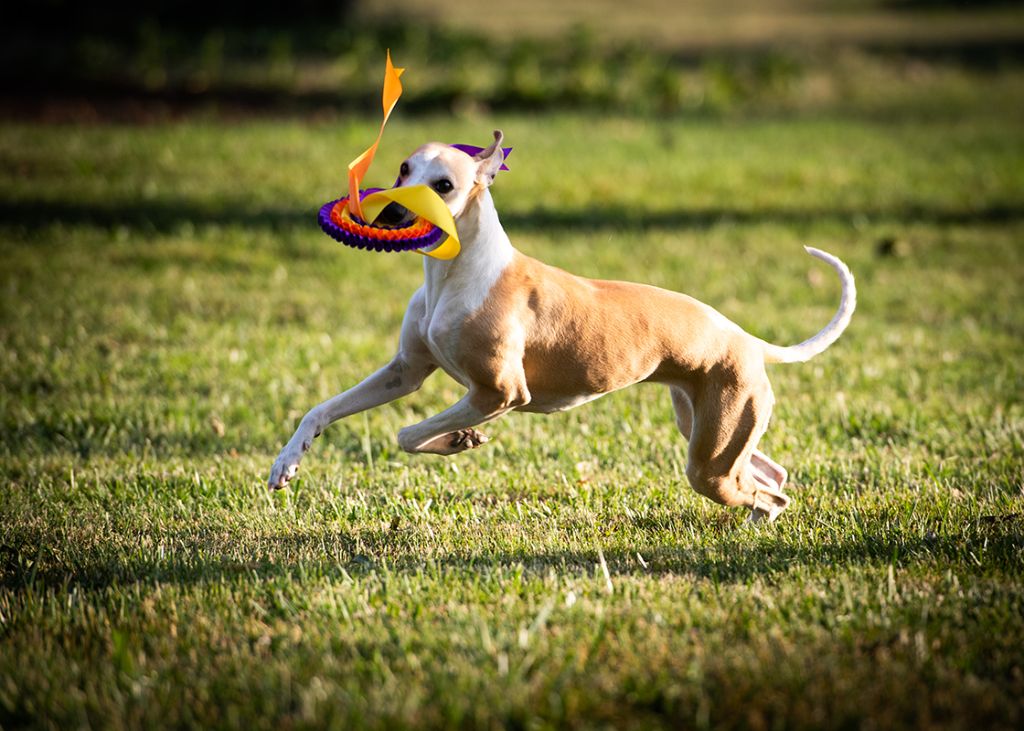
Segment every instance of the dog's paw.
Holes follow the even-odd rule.
[[[748,523],[754,525],[761,523],[771,523],[775,521],[785,508],[784,506],[773,505],[769,507],[756,507],[752,509],[746,521]]]
[[[747,523],[754,524],[763,522],[768,523],[774,522],[778,517],[789,505],[791,501],[789,497],[780,492],[761,490],[755,496],[754,504],[747,519]]]
[[[409,453],[428,453],[446,456],[454,455],[482,445],[489,441],[488,437],[473,428],[459,430],[434,437],[425,442],[420,443],[415,433],[418,427],[406,427],[399,432],[398,439],[400,446]]]
[[[279,456],[272,466],[268,480],[268,487],[275,490],[285,488],[298,473],[301,457],[301,453],[297,453],[290,449],[286,448]]]
[[[451,433],[450,447],[458,451],[470,449],[480,446],[488,442],[489,438],[484,434],[472,428],[468,428]]]

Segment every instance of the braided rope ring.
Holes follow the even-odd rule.
[[[405,226],[389,227],[377,226],[363,221],[350,213],[347,206],[348,196],[324,204],[319,211],[318,220],[321,229],[329,236],[340,243],[357,249],[381,252],[393,252],[412,251],[430,247],[440,242],[447,234],[441,229],[422,217],[418,217]],[[378,192],[379,188],[360,190],[360,200],[373,193]]]

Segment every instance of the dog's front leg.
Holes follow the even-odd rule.
[[[411,393],[419,388],[425,379],[435,368],[433,364],[417,358],[408,358],[400,354],[387,366],[379,370],[352,388],[316,406],[305,415],[292,437],[283,449],[272,467],[268,481],[269,486],[276,489],[285,487],[296,476],[303,454],[311,447],[313,440],[330,424],[345,417],[389,402]]]
[[[404,428],[399,432],[398,441],[403,450],[412,453],[430,453],[442,455],[451,455],[482,445],[489,439],[473,427],[499,417],[516,407],[529,401],[518,398],[510,398],[488,389],[471,388],[470,392],[454,405],[418,424]]]
[[[418,389],[428,375],[437,368],[427,347],[420,336],[418,324],[424,313],[424,292],[422,288],[414,293],[404,316],[400,334],[398,352],[392,362],[350,389],[316,406],[305,415],[292,437],[283,449],[272,467],[268,481],[269,487],[277,489],[285,487],[296,475],[302,456],[311,446],[314,439],[331,423],[348,416],[393,401]]]

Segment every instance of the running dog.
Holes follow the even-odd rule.
[[[807,252],[833,266],[843,286],[837,313],[819,333],[795,346],[781,347],[750,335],[709,306],[690,297],[648,285],[580,278],[517,252],[500,223],[489,189],[503,163],[502,132],[494,131],[494,143],[475,156],[441,143],[425,143],[401,164],[398,186],[428,185],[445,201],[455,220],[463,250],[447,262],[424,256],[425,282],[411,298],[402,323],[398,351],[391,362],[359,384],[308,411],[275,462],[269,477],[269,486],[282,489],[296,476],[301,459],[323,429],[337,420],[403,397],[419,389],[425,378],[439,367],[468,390],[464,397],[443,412],[399,431],[398,442],[406,452],[451,455],[478,447],[489,440],[476,428],[513,410],[546,413],[564,411],[635,383],[654,382],[668,385],[679,429],[689,442],[686,474],[695,491],[721,504],[749,508],[751,521],[773,520],[787,507],[786,470],[756,448],[768,424],[774,401],[764,364],[803,362],[824,351],[839,338],[850,322],[856,302],[854,278],[844,263],[828,253],[808,247]],[[394,225],[411,220],[414,214],[393,202],[380,214]]]

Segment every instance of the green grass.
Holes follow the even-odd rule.
[[[498,123],[516,149],[494,193],[510,234],[521,250],[586,275],[647,281],[698,296],[761,337],[788,344],[815,332],[831,315],[839,293],[832,274],[800,249],[810,243],[844,257],[857,276],[861,303],[848,334],[810,364],[771,368],[778,404],[765,450],[792,471],[793,505],[776,524],[750,530],[741,515],[697,497],[684,477],[685,444],[675,431],[665,389],[641,386],[559,416],[512,415],[490,426],[487,447],[453,459],[407,456],[395,444],[396,431],[452,403],[461,390],[441,373],[408,399],[334,425],[314,447],[293,490],[269,494],[262,486],[272,460],[306,409],[358,380],[391,355],[405,302],[422,275],[416,255],[373,256],[338,247],[316,230],[313,211],[343,187],[344,164],[372,137],[375,120],[338,123],[193,121],[147,127],[2,125],[0,144],[0,725],[62,727],[381,727],[1014,728],[1024,722],[1024,446],[1024,152],[1019,107],[1005,99],[932,113],[658,121],[578,116],[394,120],[371,182],[386,183],[405,152],[427,138],[483,143]]]

